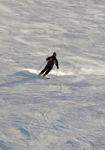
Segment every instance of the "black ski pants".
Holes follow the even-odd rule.
[[[43,76],[46,76],[52,69],[53,68],[49,66],[45,66],[45,67],[40,73],[41,76],[43,73]]]

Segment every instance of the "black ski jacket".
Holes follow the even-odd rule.
[[[54,64],[56,65],[57,69],[59,69],[59,66],[57,58],[55,56],[51,56],[46,58],[47,63],[46,67],[47,66],[51,68],[53,68]]]

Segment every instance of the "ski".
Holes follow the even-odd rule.
[[[44,79],[50,79],[50,77],[42,76],[38,75],[39,78]]]

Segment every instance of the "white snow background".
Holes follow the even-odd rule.
[[[105,0],[0,0],[0,150],[105,150]],[[50,56],[56,50],[60,68],[57,74],[56,66],[49,75],[50,79],[39,78],[36,74],[44,67],[46,57]]]

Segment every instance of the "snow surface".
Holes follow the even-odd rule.
[[[0,150],[105,150],[105,0],[0,0],[0,78]],[[52,54],[56,50],[60,66],[60,69],[57,74],[56,66],[49,76],[52,78],[48,80],[47,79],[39,78],[36,74],[45,66],[45,58]]]

